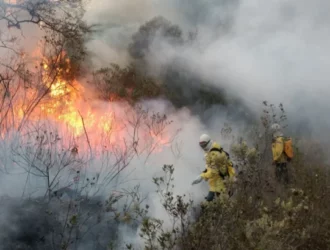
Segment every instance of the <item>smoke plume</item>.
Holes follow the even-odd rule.
[[[94,7],[88,16],[88,21],[96,20],[96,16],[109,15],[101,22],[115,24],[106,27],[103,39],[109,41],[109,47],[116,51],[120,51],[118,43],[126,48],[131,43],[131,35],[136,32],[136,28],[153,18],[160,15],[181,28],[185,33],[197,31],[197,37],[192,44],[181,46],[174,46],[161,36],[154,37],[147,59],[149,67],[154,71],[165,65],[171,64],[174,59],[180,58],[185,68],[193,72],[209,84],[225,90],[230,95],[243,100],[246,105],[257,113],[260,109],[260,103],[264,100],[277,104],[281,102],[285,105],[292,123],[296,126],[303,123],[312,128],[313,135],[320,138],[329,127],[330,121],[325,115],[329,90],[327,67],[329,59],[325,56],[329,50],[329,42],[330,36],[326,30],[329,20],[327,13],[330,7],[328,1],[320,0],[312,2],[306,1],[271,1],[266,3],[260,0],[252,1],[155,1],[134,2],[126,1],[100,8]],[[96,47],[92,47],[95,54],[102,54]],[[132,13],[132,5],[141,11]],[[122,18],[124,11],[126,18]]]
[[[140,62],[150,75],[165,79],[175,87],[180,86],[180,81],[173,82],[175,72],[188,72],[189,76],[183,76],[185,93],[193,103],[198,101],[192,88],[204,84],[225,94],[227,99],[235,99],[242,103],[243,111],[237,110],[237,106],[215,105],[207,110],[201,108],[193,113],[186,107],[177,109],[163,99],[139,103],[144,106],[167,114],[173,122],[167,133],[172,134],[181,129],[173,144],[160,152],[154,153],[145,161],[146,155],[135,157],[130,164],[118,177],[115,182],[103,189],[98,198],[105,200],[114,191],[118,191],[140,185],[141,194],[147,195],[146,203],[150,205],[150,215],[166,221],[167,217],[155,192],[152,177],[161,175],[163,164],[173,164],[175,168],[174,182],[176,194],[189,194],[199,203],[208,191],[206,182],[192,187],[191,182],[204,169],[203,154],[197,144],[201,133],[208,133],[228,150],[230,141],[221,140],[221,130],[230,115],[234,136],[240,136],[246,125],[246,121],[242,114],[246,111],[252,111],[253,117],[258,117],[261,107],[261,102],[265,100],[275,104],[282,102],[287,110],[292,131],[311,133],[317,139],[329,140],[325,135],[330,127],[330,120],[326,114],[330,90],[327,71],[330,60],[327,55],[330,49],[330,35],[328,30],[330,3],[325,0],[308,1],[304,0],[236,1],[158,0],[126,0],[116,1],[92,0],[86,7],[85,20],[91,24],[99,24],[100,29],[86,44],[92,62],[91,69],[97,69],[109,63],[115,63],[124,66],[132,62]],[[16,199],[27,195],[23,191],[34,197],[42,197],[42,192],[33,192],[38,188],[43,191],[46,187],[44,180],[14,171],[17,167],[11,154],[11,143],[4,139],[1,143],[1,162],[12,170],[11,174],[1,173],[0,194],[9,196],[13,199],[3,210],[0,220],[2,224],[9,226],[0,233],[0,242],[4,249],[10,249],[11,245],[4,245],[3,242],[13,241],[34,249],[43,248],[50,237],[49,225],[58,226],[57,215],[50,220],[38,216],[45,208],[39,204],[29,203],[26,210]],[[111,229],[105,222],[96,229],[100,238],[98,242],[106,243],[110,234],[121,241],[121,245],[132,242],[139,242],[139,237],[136,227],[127,227],[111,223]],[[141,47],[145,48],[143,58],[134,58],[130,50],[140,27],[159,15],[163,17],[161,26],[167,29],[158,29],[148,37],[147,46],[143,43]],[[89,163],[89,173],[92,177],[102,166],[103,162],[96,160]],[[78,249],[92,249],[94,237],[91,233]],[[162,70],[171,66],[174,73],[169,76]],[[93,207],[91,211],[99,213],[99,208]],[[107,249],[104,244],[97,249]],[[101,107],[107,107],[107,103],[102,103]],[[36,223],[36,227],[25,227]],[[24,235],[25,231],[30,231],[30,235]],[[39,217],[38,221],[29,219]]]

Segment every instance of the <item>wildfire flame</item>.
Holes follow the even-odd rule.
[[[87,131],[84,130],[96,129],[106,133],[113,127],[112,112],[108,112],[103,114],[97,114],[97,112],[92,110],[91,105],[85,101],[83,96],[85,89],[76,79],[70,81],[64,79],[63,75],[70,74],[71,68],[71,64],[69,59],[65,58],[65,63],[62,68],[57,68],[57,74],[51,83],[48,80],[51,68],[46,60],[43,63],[43,79],[47,84],[46,86],[49,90],[50,101],[40,106],[42,111],[46,116],[50,116],[58,122],[68,125],[76,138],[82,135]],[[66,57],[64,53],[62,57]]]
[[[114,110],[93,108],[91,103],[85,100],[85,89],[83,85],[73,77],[71,77],[71,63],[64,52],[60,57],[46,60],[42,62],[42,79],[46,87],[49,91],[49,99],[40,105],[40,111],[43,117],[50,117],[58,123],[67,126],[75,138],[85,137],[88,133],[90,142],[94,145],[98,145],[102,136],[111,135],[110,144],[114,142],[121,145],[122,147],[126,147],[124,139],[126,135],[121,133],[128,133],[120,129],[122,126],[119,121],[114,119]],[[150,131],[144,131],[145,135],[140,137],[144,144],[148,144],[149,150],[160,153],[162,146],[169,144],[169,140],[164,133],[159,133],[157,126],[155,132],[151,127]],[[60,67],[56,67],[56,74],[51,73],[55,65],[60,65]],[[109,97],[109,102],[113,97]],[[49,77],[55,75],[53,78]]]
[[[86,101],[86,93],[88,90],[76,79],[74,70],[71,61],[64,52],[56,57],[50,58],[42,57],[42,63],[38,65],[37,70],[40,79],[35,79],[35,86],[21,90],[20,95],[12,105],[16,118],[11,121],[10,127],[19,128],[23,121],[39,122],[41,120],[49,120],[55,123],[61,130],[63,129],[70,133],[76,143],[89,141],[90,147],[104,146],[105,142],[108,146],[115,144],[123,148],[127,147],[125,139],[127,136],[127,130],[123,129],[126,125],[115,119],[114,106],[111,105],[113,96],[109,96],[109,102],[102,108],[94,105],[95,101]],[[152,129],[149,131],[144,131],[144,136],[139,132],[139,139],[144,141],[142,143],[149,144],[149,148],[154,152],[160,152],[163,145],[167,145],[169,140],[164,133],[155,133]],[[36,49],[34,58],[40,58],[41,52],[40,47]],[[133,144],[137,143],[142,149],[147,147],[141,145],[141,141],[138,143],[133,139]],[[5,112],[1,110],[0,112],[2,117]],[[85,147],[79,147],[87,149],[85,144]],[[128,113],[124,115],[130,116]],[[2,135],[4,130],[2,129]]]

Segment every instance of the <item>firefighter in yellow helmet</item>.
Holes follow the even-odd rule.
[[[208,201],[212,201],[214,198],[226,193],[225,180],[226,178],[230,178],[229,170],[229,166],[232,165],[227,154],[223,151],[219,144],[213,141],[207,134],[201,135],[199,143],[201,148],[204,150],[205,154],[206,168],[192,183],[192,185],[199,183],[203,180],[207,180],[209,185],[209,191],[208,196],[204,198]]]
[[[289,179],[288,170],[287,166],[289,159],[285,153],[284,150],[284,137],[281,126],[280,125],[275,123],[271,126],[272,140],[272,146],[273,164],[276,167],[275,170],[276,179],[280,182],[284,181],[285,185],[289,183]]]

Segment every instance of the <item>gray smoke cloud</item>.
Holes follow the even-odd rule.
[[[93,227],[94,218],[101,212],[99,206],[92,207],[91,202],[96,203],[99,199],[102,203],[114,192],[120,192],[131,189],[137,185],[141,186],[139,191],[142,196],[147,198],[143,204],[147,204],[151,207],[149,215],[164,220],[166,226],[170,226],[167,213],[163,208],[160,198],[156,193],[156,185],[151,181],[153,177],[163,176],[162,168],[164,164],[173,164],[175,169],[174,182],[175,187],[173,191],[177,195],[186,195],[198,202],[203,200],[208,190],[207,182],[191,187],[191,182],[204,170],[203,153],[198,144],[199,135],[204,132],[210,132],[215,135],[214,139],[220,142],[221,136],[218,128],[211,129],[202,124],[198,117],[191,115],[187,109],[175,110],[169,103],[157,100],[140,103],[144,109],[150,109],[162,113],[166,113],[169,119],[175,122],[166,129],[166,134],[173,135],[178,129],[182,129],[172,144],[164,147],[161,151],[157,150],[148,157],[145,153],[134,157],[131,162],[123,172],[106,186],[102,186],[101,191],[94,196],[94,191],[90,191],[91,199],[86,205],[82,204],[80,208],[83,214],[92,212],[96,214],[83,225],[94,229],[79,242],[78,249],[94,249],[95,243],[94,235],[98,235],[98,241],[104,244],[95,249],[101,249],[112,240],[119,241],[122,246],[126,244],[133,243],[143,247],[143,243],[139,236],[138,226],[127,226],[121,223],[117,224],[105,215],[101,216],[103,223]],[[26,145],[20,145],[17,141],[21,135],[17,134],[16,138],[0,140],[2,164],[7,172],[0,173],[0,197],[8,197],[3,199],[2,215],[0,221],[4,225],[11,225],[7,230],[3,230],[0,236],[0,242],[4,243],[2,250],[17,246],[41,249],[50,246],[56,232],[61,232],[60,224],[66,212],[65,200],[71,197],[63,196],[61,204],[55,199],[49,204],[43,199],[47,188],[46,178],[27,173],[21,166],[30,167],[21,163],[30,153],[30,149],[25,149]],[[81,180],[94,177],[96,173],[100,173],[100,179],[105,178],[109,170],[103,165],[108,159],[100,156],[91,161],[82,173]],[[58,188],[65,187],[74,174],[68,169],[60,174]],[[222,125],[226,118],[218,116],[213,122]],[[230,141],[221,141],[222,145],[228,149]],[[20,150],[21,155],[13,154],[13,149]],[[62,134],[61,138],[69,138],[69,135]],[[123,205],[120,201],[118,205],[119,211]],[[52,216],[48,215],[47,210],[52,211]]]
[[[283,103],[288,113],[292,132],[303,133],[305,137],[309,134],[323,142],[327,142],[327,132],[330,126],[330,120],[326,115],[327,111],[329,90],[327,69],[329,64],[329,59],[326,55],[330,48],[330,34],[326,31],[329,21],[328,13],[330,5],[328,1],[321,0],[315,1],[263,1],[259,0],[251,1],[157,1],[142,1],[149,7],[133,13],[124,7],[130,4],[138,9],[140,5],[127,1],[122,1],[114,7],[95,9],[88,16],[91,23],[97,14],[106,13],[110,18],[105,18],[103,22],[116,23],[116,29],[109,25],[102,39],[109,41],[108,46],[115,51],[125,51],[132,40],[131,37],[139,27],[154,17],[160,15],[177,25],[185,32],[192,31],[197,31],[197,39],[191,44],[183,46],[174,46],[161,36],[155,37],[146,58],[151,71],[161,72],[162,67],[171,64],[174,59],[180,59],[184,67],[197,75],[211,85],[226,90],[227,94],[242,100],[256,115],[260,114],[262,101],[266,100],[275,104]],[[212,108],[210,113],[214,118],[204,130],[216,134],[211,132],[210,127],[215,128],[225,120],[220,118],[223,110],[215,111]],[[127,17],[124,22],[116,18],[121,7]],[[98,54],[97,48],[89,44],[94,53]],[[189,141],[188,137],[183,140]]]
[[[286,0],[265,2],[260,0],[248,1],[153,1],[125,1],[108,5],[99,0],[100,8],[95,3],[91,3],[92,9],[87,16],[88,22],[99,21],[106,16],[102,21],[107,28],[102,38],[109,42],[108,47],[117,52],[127,47],[131,40],[131,36],[141,24],[145,23],[155,16],[161,15],[175,24],[179,25],[184,32],[197,30],[198,34],[197,39],[193,44],[182,47],[172,46],[159,36],[154,40],[147,58],[151,68],[155,70],[172,62],[174,58],[180,58],[184,63],[185,67],[191,70],[212,85],[223,88],[231,95],[238,97],[256,112],[260,112],[260,104],[264,100],[277,104],[282,102],[289,113],[289,117],[293,123],[311,127],[314,136],[321,137],[330,125],[330,121],[326,115],[329,91],[327,68],[330,60],[326,55],[330,48],[330,34],[326,31],[329,21],[328,12],[330,8],[329,2],[324,0],[311,1],[290,1]],[[103,54],[93,44],[89,44],[95,54]]]
[[[184,32],[197,31],[197,38],[193,43],[183,46],[174,46],[161,36],[155,37],[146,58],[150,70],[158,70],[169,64],[175,59],[180,58],[183,67],[193,72],[209,84],[226,90],[227,94],[238,98],[258,114],[261,102],[265,100],[276,103],[281,102],[288,108],[289,118],[296,124],[300,123],[302,127],[310,125],[315,136],[328,140],[324,134],[330,126],[330,120],[326,115],[329,90],[327,69],[330,59],[326,56],[330,49],[330,35],[326,28],[330,20],[328,16],[330,4],[324,0],[306,1],[271,0],[266,2],[261,0],[247,1],[209,1],[185,0],[181,1],[141,0],[132,1],[128,0],[117,1],[91,0],[86,9],[85,19],[90,23],[99,23],[102,29],[86,44],[95,68],[113,62],[126,66],[131,60],[127,49],[132,41],[132,35],[145,23],[156,16],[163,16],[174,24],[179,25]],[[194,186],[189,184],[203,169],[203,154],[198,147],[198,138],[201,133],[209,133],[227,149],[230,142],[221,140],[220,130],[226,120],[225,115],[227,110],[223,107],[212,107],[207,115],[212,118],[208,125],[184,108],[178,111],[166,103],[157,100],[143,104],[169,114],[176,125],[182,129],[177,142],[180,149],[180,157],[175,156],[169,149],[157,154],[152,155],[147,163],[140,159],[135,159],[126,171],[122,173],[123,179],[119,180],[119,185],[109,187],[103,194],[105,198],[113,189],[129,188],[141,183],[141,192],[148,195],[147,203],[151,206],[151,215],[166,221],[166,215],[153,191],[152,177],[160,175],[162,164],[173,164],[175,168],[175,194],[190,194],[198,201],[202,200],[207,191],[207,183]],[[26,175],[8,175],[1,173],[0,194],[20,198],[25,187]],[[15,239],[17,232],[27,231],[26,227],[20,228],[17,217],[11,218],[11,212],[20,213],[16,200],[8,207],[0,220],[7,225],[16,224],[14,229],[1,233],[1,240]],[[119,236],[123,243],[134,242],[140,243],[138,234],[129,228],[118,226]],[[1,159],[8,167],[11,163],[10,145],[2,141]],[[245,123],[237,119],[237,124],[232,124],[235,135],[240,135]],[[31,186],[31,193],[38,185],[44,191],[44,182],[33,178]],[[30,237],[45,241],[38,234]],[[91,241],[84,244],[89,248]]]

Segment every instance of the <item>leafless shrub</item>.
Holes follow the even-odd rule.
[[[54,82],[60,75],[70,83],[73,75],[77,76],[81,61],[84,57],[85,53],[84,48],[84,41],[86,37],[91,31],[92,27],[87,26],[82,20],[84,12],[82,1],[65,2],[61,1],[24,1],[10,1],[2,0],[0,3],[0,25],[7,24],[8,29],[11,28],[23,32],[20,34],[15,32],[11,34],[3,29],[0,35],[0,49],[1,53],[0,76],[0,95],[1,97],[0,126],[2,134],[14,127],[22,127],[31,114],[41,102],[42,100],[46,99]],[[23,33],[29,33],[29,27],[39,27],[44,30],[44,34],[41,38],[40,50],[44,49],[43,53],[35,58],[36,55],[31,55],[29,51],[25,51],[21,49],[20,45],[21,40],[25,38]],[[70,75],[62,73],[67,71],[64,64],[68,57],[71,61]],[[45,65],[47,60],[47,74],[44,73]],[[66,53],[65,57],[62,55]]]

